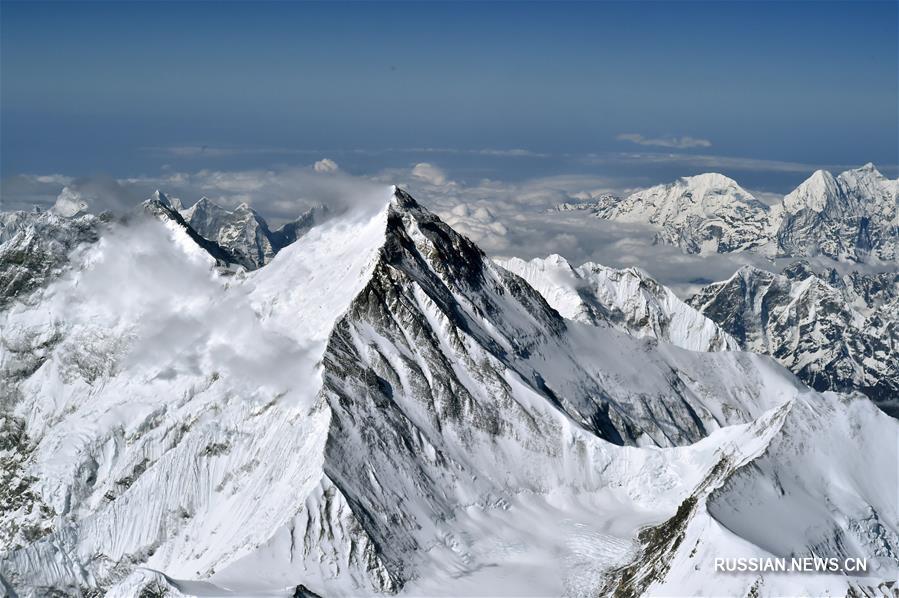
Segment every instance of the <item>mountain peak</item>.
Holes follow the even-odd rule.
[[[876,168],[873,163],[869,162],[857,168],[846,170],[840,174],[838,178],[842,181],[851,185],[868,184],[878,185],[887,178]]]
[[[701,595],[682,580],[742,596],[763,583],[753,577],[709,576],[714,555],[803,554],[830,545],[884,566],[870,580],[895,571],[896,526],[890,485],[876,482],[896,469],[890,449],[897,425],[860,400],[813,392],[768,358],[721,349],[736,348],[719,328],[647,277],[594,265],[573,270],[557,255],[524,270],[548,291],[544,298],[527,281],[491,263],[474,243],[454,231],[400,188],[375,191],[380,210],[368,219],[355,214],[297,239],[263,269],[224,283],[203,264],[182,263],[182,253],[142,235],[113,234],[89,253],[74,252],[73,277],[3,314],[4,348],[17,347],[11,383],[17,406],[8,415],[4,462],[16,483],[14,509],[0,509],[0,586],[24,595],[67,594],[142,595],[193,591],[225,596],[238,580],[244,596],[293,586],[293,595],[431,595],[437,587],[449,595],[502,586],[510,596],[582,588],[601,596],[614,592]],[[755,288],[786,306],[770,322],[796,322],[791,295],[748,286],[709,292],[709,313],[742,318],[761,302],[744,299]],[[851,593],[842,575],[827,576],[809,589],[773,576],[761,578],[769,595]],[[235,247],[257,250],[260,231],[227,216],[210,230]],[[794,337],[819,344],[819,332],[839,331],[842,314],[806,335],[761,328],[761,339],[777,334],[790,355]],[[182,216],[157,198],[146,205],[192,233]],[[541,567],[511,588],[524,559]],[[580,318],[566,322],[545,298]],[[46,401],[41,389],[62,389],[57,401]],[[498,531],[513,551],[493,549]],[[752,342],[756,330],[746,324],[741,337]],[[887,345],[867,352],[891,357]]]
[[[815,212],[821,212],[825,207],[829,199],[839,194],[838,184],[834,176],[829,171],[818,169],[793,191],[784,197],[783,204],[786,211],[790,213],[794,213],[806,208],[810,209]]]
[[[733,188],[742,189],[738,183],[733,179],[722,174],[713,172],[710,172],[681,178],[689,187],[714,188]]]
[[[658,185],[636,192],[604,209],[593,210],[598,217],[625,222],[635,222],[655,225],[663,229],[657,234],[656,242],[676,245],[688,253],[720,253],[754,248],[765,244],[767,232],[771,228],[769,208],[728,177],[719,173],[705,173],[679,179],[671,183]]]
[[[177,198],[169,196],[158,189],[153,192],[153,194],[143,203],[145,204],[154,203],[169,209],[180,211],[182,207],[181,201]]]
[[[169,206],[170,204],[167,196],[157,188],[152,195],[150,199],[160,202],[164,205]]]
[[[403,209],[411,209],[420,208],[420,206],[408,192],[397,186],[393,185],[391,189],[391,196],[390,205]]]
[[[190,207],[184,210],[186,218],[190,219],[190,214],[192,214],[196,211],[199,212],[212,210],[215,211],[227,211],[227,210],[212,200],[205,196],[203,196]]]

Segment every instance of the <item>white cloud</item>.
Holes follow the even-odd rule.
[[[68,187],[64,187],[58,196],[51,210],[58,215],[66,217],[70,217],[84,210],[88,209],[88,204],[84,199],[80,192],[73,190]]]
[[[217,158],[237,156],[298,155],[314,153],[319,153],[318,150],[304,150],[292,148],[272,147],[247,147],[225,146],[212,146],[203,144],[199,145],[150,146],[138,148],[142,151],[154,154],[182,158]]]
[[[313,167],[315,172],[324,173],[331,173],[335,172],[339,169],[338,164],[334,161],[328,158],[324,158],[315,162]]]
[[[59,174],[52,174],[48,175],[38,175],[33,177],[34,181],[45,184],[67,185],[71,183],[73,179],[71,177]]]
[[[484,205],[472,206],[465,204],[458,204],[447,210],[437,212],[442,220],[459,232],[470,238],[489,252],[507,250],[509,246],[507,239],[508,228],[496,218],[492,211]]]
[[[428,183],[432,185],[444,185],[447,181],[446,174],[442,169],[429,163],[418,163],[413,168],[411,172],[411,176]]]
[[[687,136],[680,137],[658,138],[648,138],[636,133],[622,133],[616,137],[618,140],[631,142],[639,145],[665,147],[681,149],[686,149],[698,147],[710,147],[712,144],[709,140]]]
[[[158,188],[175,197],[181,197],[187,206],[204,195],[228,208],[244,200],[258,210],[274,225],[295,217],[311,204],[323,203],[334,209],[377,209],[383,206],[389,184],[399,184],[450,225],[471,238],[490,255],[530,258],[560,253],[576,265],[589,260],[615,267],[639,265],[683,295],[696,287],[695,279],[724,279],[747,261],[766,268],[765,261],[750,254],[686,256],[676,247],[652,244],[656,229],[650,226],[604,221],[582,213],[563,213],[547,211],[559,203],[589,199],[608,192],[623,195],[633,190],[634,179],[616,179],[603,176],[570,174],[517,181],[503,181],[486,178],[466,182],[432,163],[418,163],[412,167],[385,170],[367,177],[353,176],[338,169],[325,176],[306,165],[290,168],[230,171],[204,170],[188,172],[164,171],[155,176],[120,179],[103,178],[75,179],[53,175],[45,177],[12,177],[4,181],[3,193],[22,205],[40,195],[44,206],[52,205],[66,181],[70,192],[89,202],[92,211],[117,207],[128,211]],[[653,160],[684,163],[685,156],[646,153],[592,156],[588,159],[606,165],[641,164]],[[758,161],[742,162],[737,158],[719,158],[711,156],[688,156],[711,169],[725,161],[731,168],[755,166]],[[776,162],[763,164],[768,168],[815,170],[810,166]],[[770,204],[778,199],[775,194],[756,195]]]
[[[824,169],[833,172],[839,172],[859,166],[850,164],[809,164],[796,162],[739,157],[733,157],[702,154],[684,154],[653,152],[622,152],[624,153],[588,154],[583,157],[582,161],[589,164],[600,164],[609,166],[620,165],[677,165],[708,170],[737,170],[758,172],[800,173],[811,175],[815,170]]]
[[[530,150],[517,148],[513,148],[511,149],[486,149],[478,150],[474,153],[481,155],[503,157],[535,157],[542,158],[549,157],[550,154],[534,152]]]

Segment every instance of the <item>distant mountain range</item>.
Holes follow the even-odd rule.
[[[372,201],[376,207],[272,232],[248,207],[225,211],[205,201],[187,209],[158,192],[124,222],[77,212],[3,213],[0,232],[0,596],[174,596],[694,596],[893,595],[899,568],[899,522],[895,518],[899,423],[862,394],[825,391],[862,390],[889,408],[895,380],[897,278],[816,272],[799,262],[780,274],[745,269],[685,302],[638,268],[573,267],[560,257],[496,262],[399,188]],[[749,195],[730,208],[716,176],[707,176],[700,196],[733,230],[685,222],[655,193],[626,204],[724,247],[760,248],[736,218],[757,207]],[[867,558],[867,572],[716,572],[716,558],[814,558]]]
[[[771,355],[816,390],[861,391],[894,416],[899,417],[899,271],[871,274],[852,273],[842,276],[832,269],[818,273],[799,260],[777,274],[751,267],[743,267],[728,280],[707,286],[689,300],[689,304],[717,323],[746,350]]]
[[[245,203],[241,203],[233,211],[224,208],[204,197],[188,208],[184,208],[178,200],[171,200],[163,193],[156,191],[153,196],[144,202],[144,209],[164,217],[185,228],[191,237],[221,263],[239,265],[248,270],[254,270],[266,264],[282,249],[296,240],[320,221],[326,211],[323,206],[309,208],[295,220],[286,223],[276,230],[272,231],[263,217]]]
[[[679,246],[686,253],[723,253],[750,250],[777,257],[807,257],[822,255],[835,259],[865,262],[873,259],[888,262],[899,259],[899,180],[887,179],[870,163],[856,169],[846,171],[835,177],[827,171],[819,170],[776,205],[769,206],[758,200],[729,177],[712,173],[682,178],[670,184],[660,185],[620,198],[608,195],[587,202],[559,204],[558,211],[582,210],[604,219],[654,225],[660,229],[656,237],[657,242]]]
[[[592,324],[614,327],[640,338],[649,337],[695,351],[740,350],[738,341],[707,317],[682,301],[669,289],[656,281],[645,272],[635,267],[619,270],[591,263],[574,268],[561,256],[553,255],[547,258],[527,261],[516,258],[497,261],[500,265],[523,278],[535,289],[565,318]]]

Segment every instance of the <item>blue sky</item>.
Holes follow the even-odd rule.
[[[783,2],[351,3],[2,2],[0,6],[0,173],[4,180],[21,173],[134,176],[163,169],[248,168],[307,163],[329,155],[346,170],[363,173],[425,161],[435,162],[461,177],[517,178],[579,172],[628,176],[646,184],[712,168],[715,158],[726,158],[717,168],[757,188],[783,190],[805,178],[804,165],[836,167],[874,161],[886,174],[897,175],[897,3]]]

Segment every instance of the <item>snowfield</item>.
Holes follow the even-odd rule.
[[[10,596],[364,596],[678,596],[893,595],[899,567],[899,424],[861,394],[816,393],[769,357],[739,351],[732,336],[637,269],[618,271],[591,264],[575,269],[561,258],[498,264],[399,189],[392,188],[369,210],[357,210],[318,224],[250,272],[220,268],[185,220],[141,218],[128,225],[108,224],[97,241],[79,245],[65,257],[46,251],[55,267],[24,261],[19,277],[40,273],[39,283],[12,297],[0,313],[0,593]],[[870,569],[864,574],[716,573],[715,558],[807,556],[867,558]],[[4,257],[36,238],[19,222],[0,248]]]

